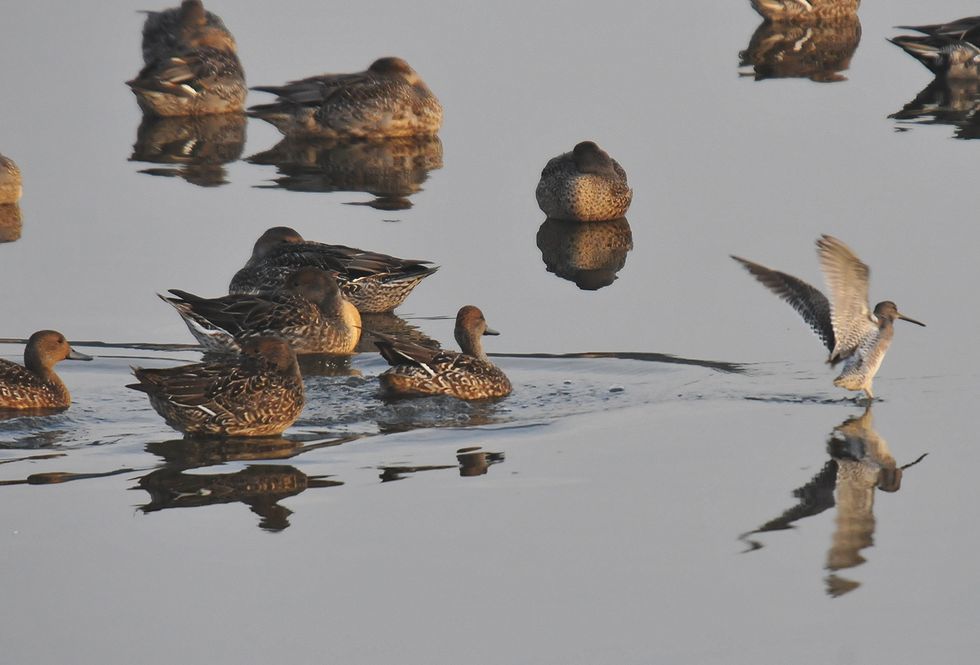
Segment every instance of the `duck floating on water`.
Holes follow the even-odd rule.
[[[573,150],[551,159],[543,170],[536,191],[537,204],[549,218],[580,222],[606,221],[624,217],[630,205],[633,193],[628,184],[626,174],[622,167],[595,143],[591,141],[577,143]]]
[[[50,330],[42,330],[31,335],[25,348],[23,366],[0,358],[0,410],[23,410],[64,409],[71,405],[71,396],[66,386],[54,371],[54,365],[63,360],[92,360],[92,357],[74,350],[61,332]]]
[[[900,29],[912,30],[923,34],[916,36],[904,35],[888,40],[914,57],[936,75],[948,80],[980,80],[980,16],[959,19],[948,23],[917,26],[899,26]]]
[[[380,376],[382,393],[390,397],[446,395],[465,400],[476,400],[505,397],[511,393],[512,385],[504,373],[489,360],[482,347],[481,336],[486,335],[499,335],[497,331],[490,329],[480,309],[471,305],[461,307],[456,318],[455,337],[463,353],[439,349],[434,349],[407,343],[381,335],[375,342],[382,355],[393,366]]]

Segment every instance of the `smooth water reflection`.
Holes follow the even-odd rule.
[[[610,285],[617,279],[617,274],[625,266],[627,255],[633,248],[632,230],[626,218],[594,222],[579,222],[547,218],[537,231],[536,242],[548,271],[563,279],[574,282],[581,290],[597,290]]]
[[[246,117],[241,112],[198,116],[174,117],[144,116],[139,126],[130,161],[154,163],[167,166],[140,170],[144,174],[182,178],[192,184],[204,187],[212,187],[228,184],[225,166],[240,159],[246,139]]]
[[[19,204],[18,203],[0,205],[0,243],[7,243],[17,241],[21,236],[23,223]]]
[[[906,129],[914,125],[948,125],[954,128],[953,136],[958,139],[973,139],[980,138],[980,118],[977,113],[980,108],[980,81],[962,80],[949,80],[943,77],[938,77],[933,81],[899,111],[887,116],[900,121],[900,129]]]
[[[861,40],[861,23],[856,15],[835,21],[807,24],[798,24],[790,22],[764,22],[755,30],[746,49],[740,52],[740,67],[752,67],[751,75],[758,81],[774,78],[805,78],[817,82],[835,82],[848,80],[840,73],[849,69],[851,60]]]
[[[796,522],[814,516],[836,506],[835,527],[830,548],[827,553],[825,567],[830,572],[825,579],[826,593],[835,598],[860,587],[860,582],[843,577],[837,572],[859,566],[866,561],[861,551],[874,545],[875,519],[873,509],[876,490],[892,493],[900,489],[904,469],[918,463],[925,455],[905,466],[898,466],[885,441],[873,427],[872,411],[870,405],[861,416],[849,418],[833,429],[827,444],[827,451],[831,458],[807,484],[793,491],[798,503],[778,517],[739,537],[755,551],[764,545],[751,537],[763,533],[795,528]]]

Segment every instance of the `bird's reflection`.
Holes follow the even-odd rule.
[[[237,461],[280,460],[294,457],[309,450],[340,445],[359,437],[349,436],[306,443],[278,437],[247,439],[221,438],[185,438],[147,444],[146,450],[163,458],[165,465],[139,478],[135,489],[147,491],[151,501],[139,507],[142,512],[148,513],[170,508],[185,508],[239,502],[246,505],[261,518],[260,528],[271,531],[281,531],[289,526],[288,516],[293,513],[278,502],[309,489],[340,486],[344,483],[325,476],[309,476],[292,466],[277,464],[253,464],[235,472],[223,473],[186,473],[190,470]]]
[[[424,471],[458,469],[461,477],[471,477],[487,474],[490,466],[504,461],[505,457],[504,453],[485,451],[479,446],[461,448],[457,452],[457,465],[393,466],[381,466],[379,477],[382,482],[388,482],[403,479],[409,475]]]
[[[293,191],[310,192],[364,192],[374,195],[376,199],[362,204],[385,210],[398,210],[412,207],[408,197],[420,190],[430,171],[441,168],[443,164],[443,146],[438,136],[390,138],[383,141],[306,141],[285,139],[271,149],[247,158],[252,163],[276,166],[280,177],[274,180],[277,187]]]
[[[851,59],[860,42],[861,34],[861,24],[856,14],[829,21],[810,23],[797,23],[789,21],[763,22],[754,33],[747,48],[740,53],[740,67],[751,67],[753,71],[745,73],[757,80],[776,78],[805,78],[817,82],[831,82],[847,80],[841,73],[849,68]]]
[[[861,565],[865,560],[861,551],[874,544],[875,518],[873,512],[875,491],[895,492],[900,489],[903,471],[925,457],[899,468],[885,441],[873,428],[870,405],[861,416],[850,418],[834,429],[828,441],[828,452],[831,458],[807,484],[792,493],[799,502],[778,517],[741,536],[752,550],[761,548],[762,544],[750,536],[768,532],[793,528],[796,522],[836,506],[835,531],[827,554],[825,568],[830,571],[825,580],[828,595],[838,597],[860,586],[859,582],[840,576],[837,572]]]
[[[943,77],[937,77],[911,101],[899,111],[889,116],[905,125],[922,124],[949,125],[954,127],[954,137],[960,139],[973,139],[980,138],[980,80],[954,80]]]
[[[144,116],[137,133],[137,138],[130,161],[146,162],[165,166],[141,170],[145,174],[184,178],[187,182],[204,187],[216,187],[227,183],[224,165],[237,161],[242,154],[246,136],[246,119],[243,113],[222,113],[208,115],[173,117]]]
[[[559,277],[573,282],[582,290],[596,290],[607,286],[617,279],[617,273],[624,267],[627,255],[633,248],[632,231],[626,218],[597,222],[585,222],[569,221],[547,218],[538,229],[536,241],[547,270]]]
[[[18,203],[0,205],[0,243],[4,243],[13,242],[20,239],[22,231],[22,220],[20,207]]]

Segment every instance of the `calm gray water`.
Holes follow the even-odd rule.
[[[235,34],[250,85],[272,84],[325,71],[355,71],[382,55],[401,55],[417,69],[446,107],[441,146],[429,146],[407,182],[339,186],[330,170],[237,161],[273,149],[280,134],[262,122],[201,130],[224,138],[207,166],[186,169],[134,148],[142,117],[124,82],[138,72],[141,17],[131,3],[7,3],[0,29],[0,149],[25,172],[21,238],[0,246],[0,337],[22,339],[38,328],[58,328],[72,340],[175,345],[193,341],[176,314],[153,295],[172,287],[219,296],[265,227],[288,223],[309,238],[431,260],[442,266],[397,312],[412,325],[449,345],[457,307],[477,303],[501,334],[486,343],[516,385],[514,396],[491,406],[437,400],[388,405],[374,396],[381,357],[361,353],[343,370],[310,373],[307,410],[283,441],[256,447],[180,442],[138,393],[124,389],[129,367],[197,360],[195,351],[80,346],[97,360],[58,366],[76,403],[57,417],[0,420],[0,523],[4,568],[0,645],[11,663],[339,662],[474,663],[970,663],[977,652],[976,440],[971,413],[978,395],[976,224],[976,153],[967,127],[894,119],[932,80],[926,69],[886,41],[894,25],[937,22],[977,13],[968,1],[865,3],[859,45],[838,82],[755,78],[738,62],[760,22],[747,1],[560,6],[546,3],[209,2]],[[832,385],[820,345],[796,316],[728,258],[732,252],[821,284],[813,242],[822,232],[841,237],[872,267],[871,300],[891,299],[929,328],[900,325],[875,386],[880,399],[869,416]],[[533,193],[543,163],[585,138],[596,140],[626,168],[636,195],[627,220],[633,249],[605,259],[618,279],[599,290],[582,290],[555,269]],[[911,463],[896,493],[873,489],[879,472]],[[741,365],[671,364],[644,353]],[[2,344],[2,357],[19,358],[21,345]],[[619,353],[584,359],[537,354]]]

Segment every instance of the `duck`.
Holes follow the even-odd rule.
[[[196,31],[203,29],[213,30],[223,34],[235,47],[235,39],[219,16],[205,9],[201,0],[184,0],[180,6],[159,11],[144,11],[147,16],[142,29],[142,51],[145,64],[168,57],[179,51],[193,47],[193,43],[188,41],[188,36],[193,37]]]
[[[21,173],[17,165],[12,159],[0,154],[0,205],[14,204],[18,202],[22,195],[22,186]]]
[[[922,33],[918,36],[904,35],[888,40],[917,59],[935,75],[946,80],[980,80],[980,15],[958,19],[948,23],[917,26],[897,26],[901,29],[911,30]]]
[[[168,368],[132,368],[138,383],[128,384],[127,388],[146,393],[152,406],[164,419],[169,426],[189,436],[267,437],[282,434],[299,416],[305,403],[305,393],[296,355],[287,341],[279,337],[263,336],[241,341],[241,355],[222,361],[198,363]]]
[[[222,25],[209,25],[201,3],[185,3],[181,8],[175,33],[176,51],[162,52],[147,63],[135,78],[127,82],[145,114],[168,117],[202,115],[221,113],[242,112],[247,91],[243,69],[238,57],[235,40]]]
[[[297,354],[321,354],[344,355],[354,353],[361,334],[361,316],[357,309],[342,295],[333,274],[314,267],[304,267],[290,274],[283,288],[266,295],[229,295],[217,298],[205,298],[174,288],[169,291],[174,297],[159,296],[176,309],[193,335],[208,352],[239,353],[241,340],[253,337],[274,335],[285,339]]]
[[[606,221],[624,217],[630,205],[633,193],[627,182],[627,176],[623,168],[593,141],[584,141],[577,144],[572,151],[552,158],[543,169],[536,191],[537,204],[549,218],[581,222]]]
[[[256,86],[253,90],[276,94],[276,102],[249,107],[248,115],[270,122],[285,136],[327,139],[350,138],[375,139],[436,134],[442,125],[443,110],[439,101],[412,67],[403,59],[396,57],[384,57],[374,61],[366,71],[347,74],[324,74],[290,82],[281,86]]]
[[[52,330],[42,330],[34,333],[28,340],[24,353],[24,366],[0,358],[0,410],[13,410],[66,409],[71,405],[71,397],[67,388],[53,368],[56,363],[66,359],[91,361],[92,357],[74,350],[62,333]]]
[[[336,279],[344,296],[362,313],[385,313],[394,310],[422,280],[439,270],[430,261],[403,259],[388,255],[340,245],[333,245],[306,240],[293,228],[280,226],[267,229],[254,244],[252,254],[244,267],[235,274],[229,286],[229,294],[262,294],[280,289],[289,275],[299,268],[310,266],[336,272]]]
[[[481,400],[505,397],[512,392],[512,384],[505,374],[489,360],[482,347],[481,336],[500,334],[488,326],[482,311],[474,305],[465,305],[457,313],[454,335],[462,353],[441,349],[434,349],[404,342],[375,333],[378,338],[375,343],[381,354],[392,367],[379,376],[382,394],[388,397],[405,397],[447,395],[463,400]]]
[[[856,16],[861,0],[750,0],[753,7],[767,22],[775,22],[814,23],[839,20]]]

